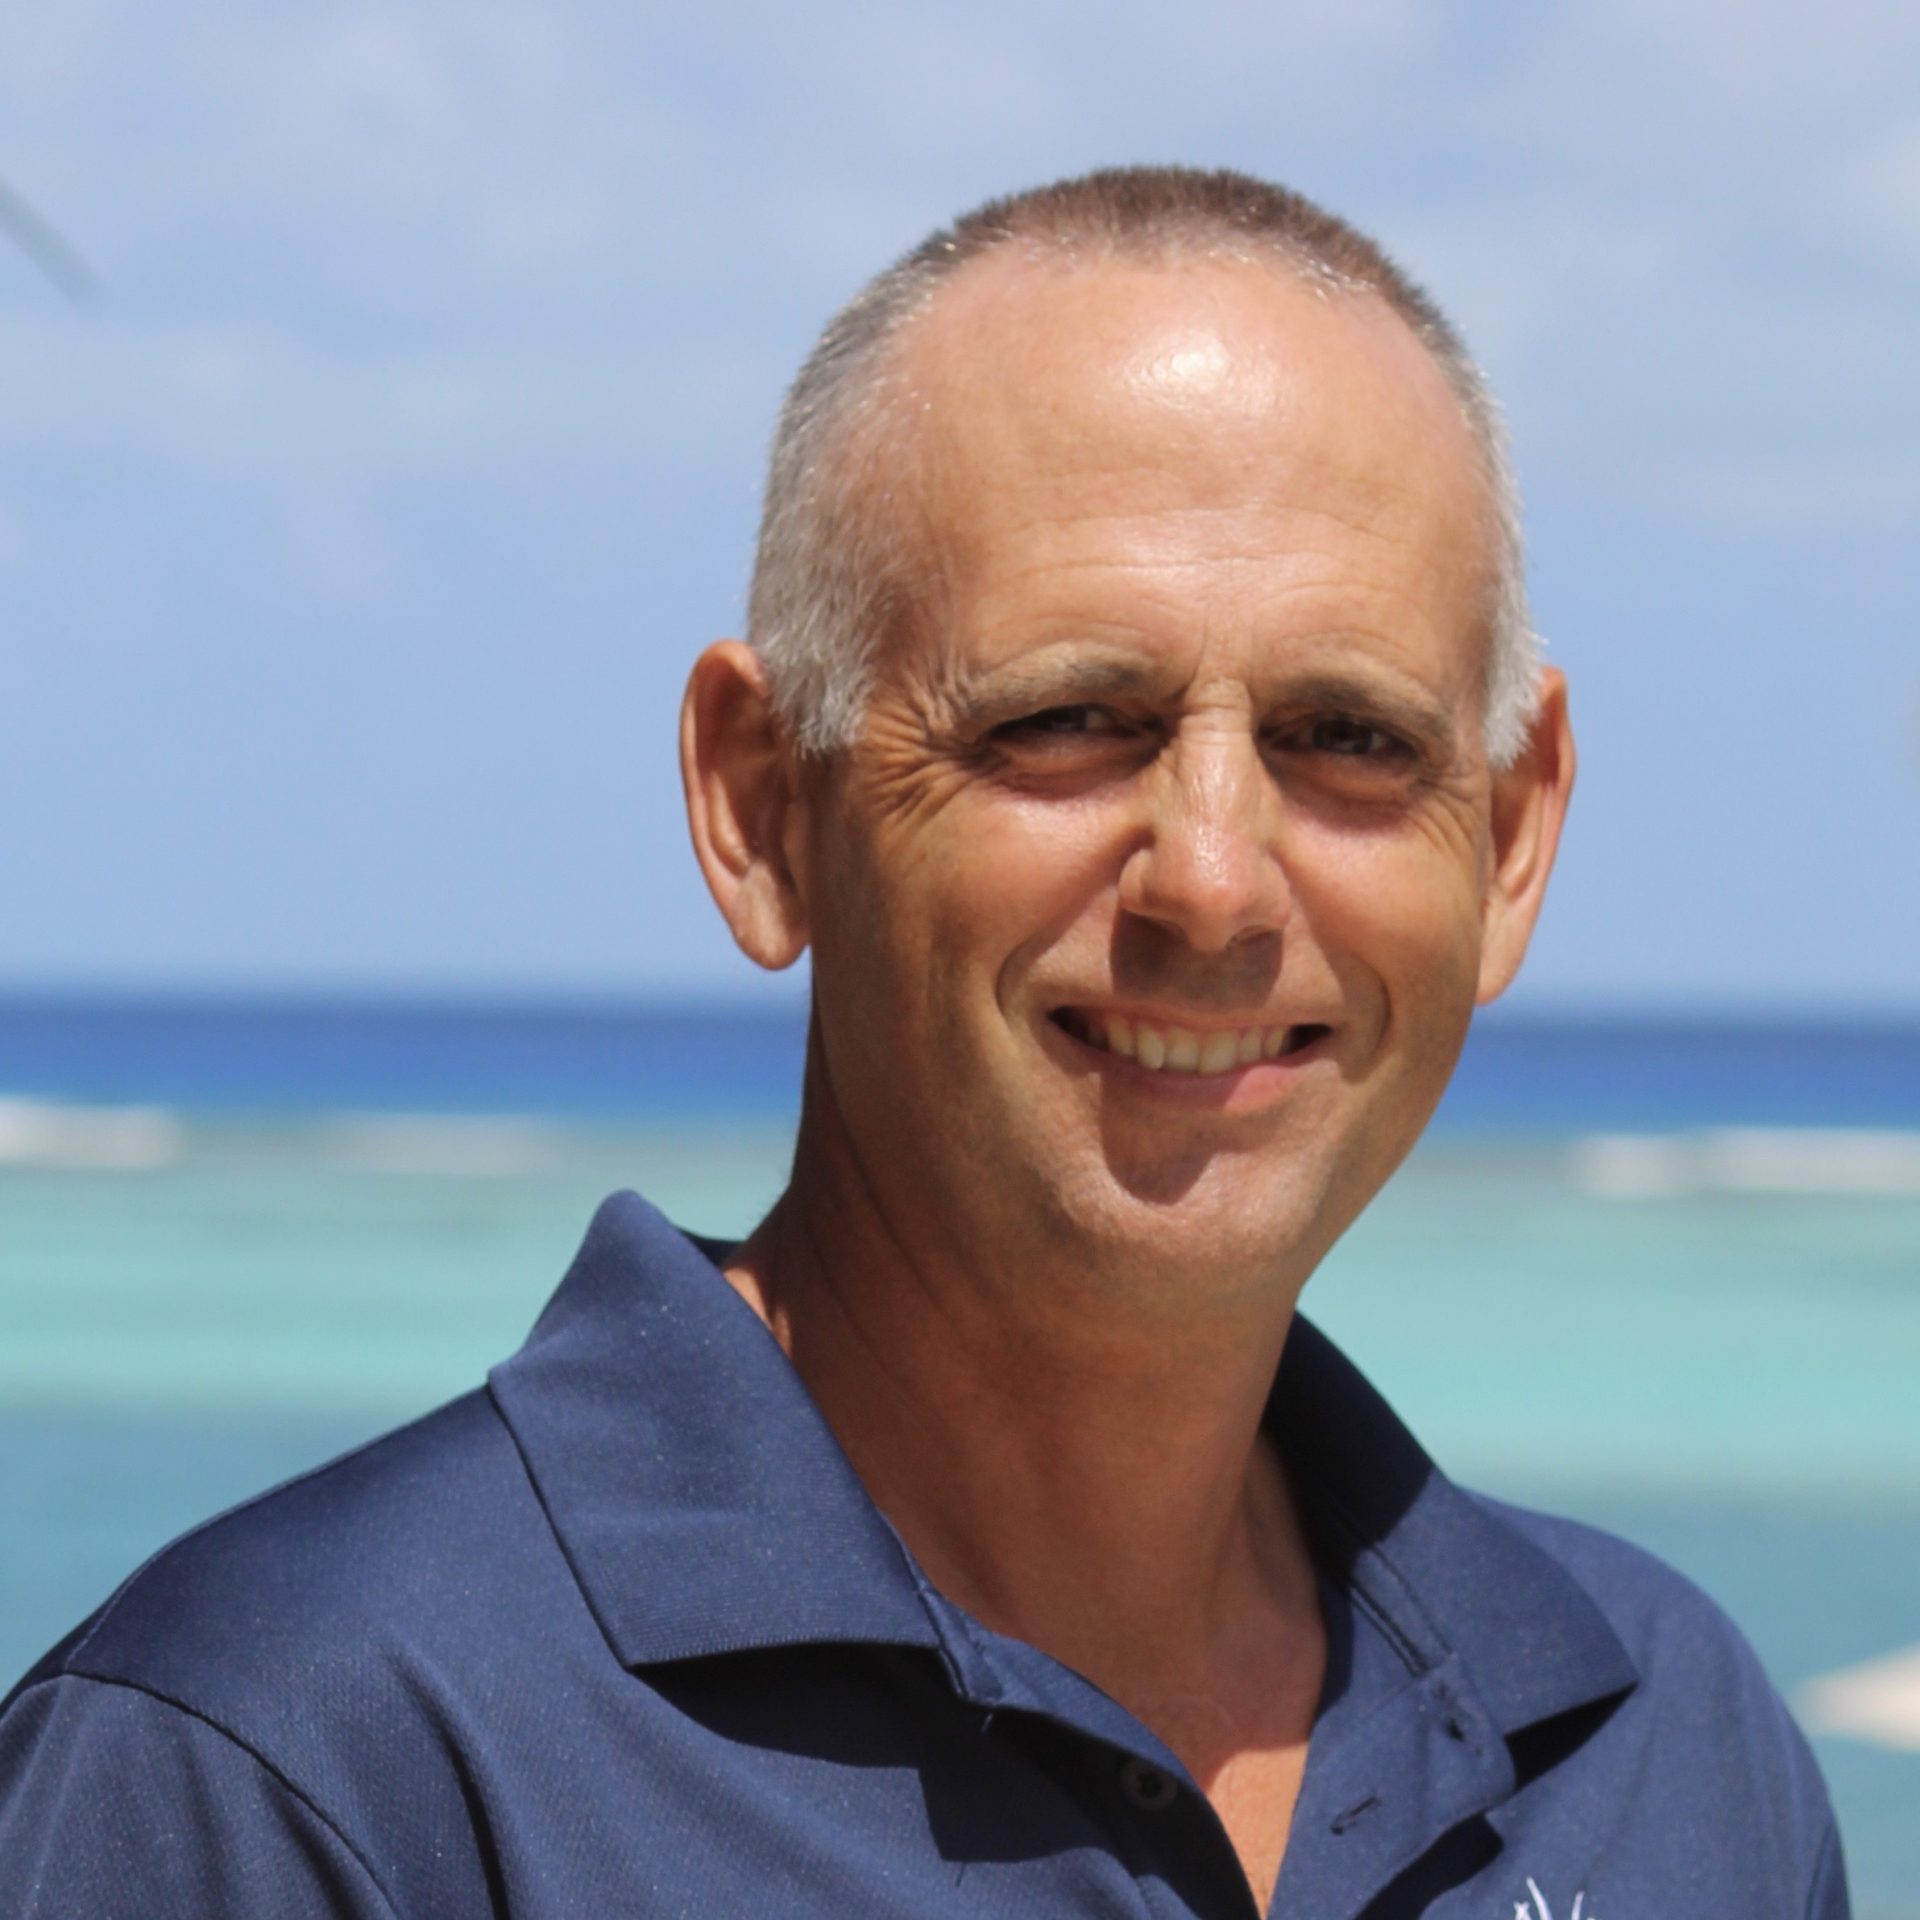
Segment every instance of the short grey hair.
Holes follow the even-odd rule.
[[[1369,237],[1292,191],[1239,173],[1167,167],[1106,169],[986,203],[928,238],[868,283],[831,319],[788,391],[775,435],[748,606],[747,638],[767,667],[775,709],[805,754],[829,755],[857,739],[871,687],[878,637],[913,611],[918,583],[899,493],[904,470],[894,393],[902,336],[947,280],[974,258],[1013,243],[1040,257],[1202,257],[1281,264],[1329,295],[1373,295],[1395,312],[1424,345],[1453,392],[1475,444],[1490,503],[1494,545],[1483,719],[1484,749],[1495,768],[1510,766],[1524,748],[1537,707],[1540,651],[1528,608],[1519,500],[1502,419],[1483,375],[1443,311]]]

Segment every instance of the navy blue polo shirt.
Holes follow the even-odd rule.
[[[474,1395],[201,1528],[154,1559],[30,1674],[0,1710],[0,1912],[16,1920],[332,1915],[385,1920],[614,1920],[771,1914],[821,1920],[1063,1915],[1246,1920],[1254,1904],[1224,1831],[1172,1752],[1097,1688],[1035,1649],[990,1632],[935,1591],[861,1486],[777,1345],[697,1245],[631,1194],[610,1200],[526,1347]],[[1605,1535],[1480,1500],[1450,1485],[1356,1372],[1304,1321],[1290,1335],[1268,1417],[1303,1499],[1322,1569],[1330,1668],[1272,1912],[1312,1920],[1428,1914],[1485,1920],[1833,1920],[1847,1905],[1832,1815],[1806,1747],[1736,1631],[1672,1571]]]

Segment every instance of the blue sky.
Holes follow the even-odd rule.
[[[822,318],[861,278],[941,219],[991,192],[1098,163],[1155,158],[1243,166],[1293,183],[1374,230],[1461,320],[1507,403],[1528,501],[1538,619],[1572,680],[1585,769],[1561,872],[1520,1000],[1530,1004],[1920,1009],[1920,17],[1911,4],[1502,6],[1347,0],[1338,6],[971,4],[667,7],[209,0],[190,8],[73,0],[16,16],[0,41],[0,168],[92,261],[105,297],[76,312],[11,248],[0,270],[0,983],[723,993],[757,988],[707,906],[680,824],[671,721],[688,659],[738,621],[762,447],[781,386]]]

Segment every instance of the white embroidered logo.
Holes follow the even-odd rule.
[[[1526,1883],[1532,1899],[1531,1907],[1526,1901],[1515,1901],[1514,1906],[1514,1920],[1553,1920],[1553,1914],[1537,1883],[1529,1876]],[[1583,1913],[1584,1891],[1575,1894],[1569,1920],[1597,1920],[1597,1916]]]

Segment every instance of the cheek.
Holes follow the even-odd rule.
[[[1481,932],[1479,865],[1471,844],[1403,822],[1390,829],[1360,833],[1315,826],[1304,828],[1289,858],[1299,909],[1339,972],[1355,968],[1373,979],[1397,1013],[1460,1001],[1462,1023],[1477,983]]]
[[[1110,796],[1085,796],[1071,800],[1009,800],[972,823],[962,857],[972,878],[967,893],[992,927],[996,987],[1011,992],[1043,956],[1071,951],[1077,962],[1099,970],[1105,964],[1128,845],[1127,814]]]
[[[1064,802],[997,793],[983,804],[950,808],[937,833],[881,856],[892,861],[898,900],[925,928],[938,965],[959,969],[989,968],[995,977],[1064,939],[1115,887],[1125,839],[1110,809],[1090,798]]]
[[[1117,862],[1115,830],[1101,807],[996,793],[960,799],[931,814],[847,810],[814,845],[815,992],[839,1025],[841,1048],[889,1057],[893,1076],[911,1079],[924,1059],[937,1060],[948,1073],[962,1056],[1000,1044],[989,1006],[1006,1003],[1035,957],[1067,940],[1082,924],[1094,926],[1088,945],[1099,948],[1105,931],[1094,908],[1109,891]]]

